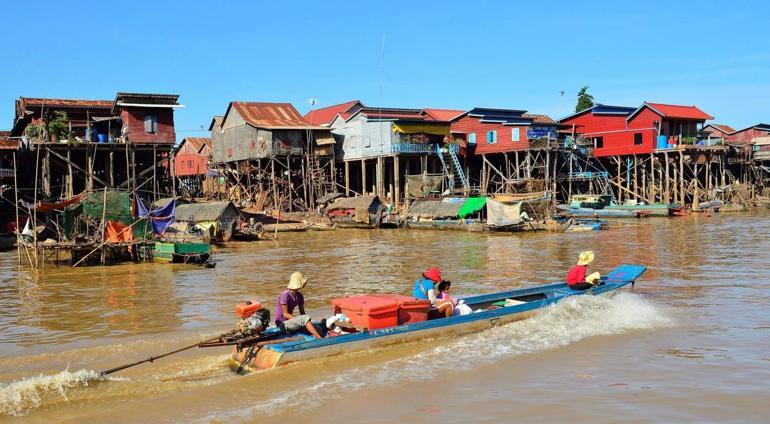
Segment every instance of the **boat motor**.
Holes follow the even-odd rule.
[[[235,309],[236,313],[241,319],[238,325],[239,332],[253,334],[258,334],[267,329],[270,323],[270,312],[265,308],[263,308],[260,302],[255,300],[250,301],[245,301],[236,305]]]

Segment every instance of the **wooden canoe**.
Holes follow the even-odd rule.
[[[574,291],[563,282],[509,291],[465,297],[464,302],[475,310],[481,309],[482,311],[466,315],[431,320],[319,339],[314,339],[308,335],[304,335],[303,339],[271,344],[257,349],[246,348],[233,350],[232,357],[241,369],[268,369],[294,362],[347,353],[361,350],[381,348],[405,342],[428,338],[447,337],[471,333],[531,317],[541,309],[571,296],[592,295],[610,295],[620,288],[632,283],[646,271],[646,266],[625,264],[615,268],[602,279],[602,284],[585,291]],[[510,299],[520,302],[512,306],[489,308],[493,303]],[[265,332],[281,332],[276,328],[272,327]],[[300,334],[287,334],[280,337],[296,337]]]

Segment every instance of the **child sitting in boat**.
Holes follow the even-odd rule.
[[[430,300],[432,308],[431,313],[435,313],[439,317],[452,317],[454,306],[451,301],[442,300],[438,298],[435,285],[442,281],[440,269],[434,267],[427,270],[423,273],[422,277],[414,283],[412,296],[417,299]]]
[[[449,292],[451,287],[451,281],[443,280],[438,285],[438,289],[439,293],[437,296],[438,299],[443,300],[447,300],[452,302],[453,306],[457,306],[457,300],[451,297]]]
[[[591,251],[585,251],[580,253],[577,265],[571,268],[566,278],[566,282],[571,289],[576,290],[586,290],[598,284],[600,280],[600,275],[597,271],[587,276],[586,277],[588,265],[594,261],[594,253]]]
[[[304,330],[317,339],[323,338],[318,330],[312,322],[310,316],[305,314],[304,305],[304,297],[300,290],[307,284],[307,278],[302,272],[296,271],[290,275],[290,281],[287,286],[287,290],[283,291],[278,298],[276,307],[275,318],[275,323],[279,328],[288,333],[293,333]],[[299,311],[299,315],[293,315],[296,307]]]

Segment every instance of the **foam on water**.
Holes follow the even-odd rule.
[[[346,370],[342,373],[314,382],[303,382],[302,386],[271,394],[269,398],[242,409],[215,412],[204,418],[200,422],[225,419],[246,419],[256,414],[267,415],[276,414],[288,409],[299,410],[316,407],[340,394],[403,382],[427,381],[443,374],[472,369],[509,357],[557,348],[593,336],[620,334],[628,331],[669,327],[674,326],[674,321],[664,311],[639,295],[628,293],[621,293],[611,298],[588,296],[573,297],[547,308],[532,318],[493,328],[480,333],[460,338],[414,355],[360,368]],[[453,357],[453,370],[448,370],[441,358]]]
[[[25,378],[6,384],[0,384],[0,414],[18,416],[27,414],[32,410],[38,407],[49,398],[54,397],[67,400],[67,391],[80,387],[85,387],[92,383],[109,380],[120,380],[119,378],[102,376],[97,371],[81,369],[73,372],[65,370],[53,375],[42,375]]]

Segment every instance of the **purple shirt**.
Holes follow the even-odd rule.
[[[286,305],[287,310],[290,314],[294,314],[295,307],[304,305],[304,298],[302,293],[298,291],[295,295],[291,290],[288,289],[283,291],[278,298],[277,303],[275,317],[275,321],[277,325],[280,322],[286,321],[286,317],[284,317],[283,312],[282,305]]]

